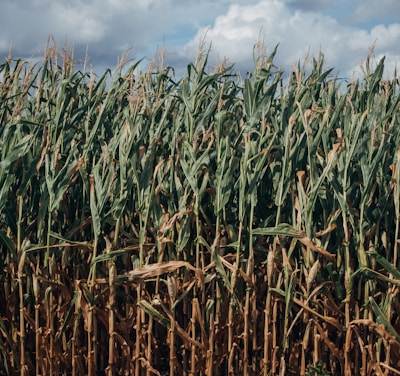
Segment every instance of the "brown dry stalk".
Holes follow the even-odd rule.
[[[343,327],[335,318],[323,315],[314,310],[304,303],[298,299],[293,297],[292,299],[294,303],[295,303],[307,311],[326,322],[327,323],[333,326],[340,332],[342,332],[344,328]]]
[[[329,338],[327,335],[327,331],[324,329],[322,327],[319,323],[319,322],[313,319],[311,319],[311,320],[316,327],[318,331],[318,332],[325,344],[329,349],[334,356],[336,357],[339,362],[341,366],[341,370],[345,369],[344,368],[343,358],[343,354],[337,347]]]
[[[369,327],[380,335],[386,340],[393,344],[394,344],[400,348],[400,342],[392,335],[386,330],[383,324],[379,324],[375,322],[370,319],[359,319],[355,320],[352,320],[350,323],[351,326],[362,325]]]

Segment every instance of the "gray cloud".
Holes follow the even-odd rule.
[[[60,0],[3,0],[0,16],[0,58],[7,56],[11,41],[14,57],[43,56],[49,34],[53,36],[60,49],[66,41],[67,46],[74,46],[76,60],[83,61],[87,48],[91,64],[98,70],[107,67],[113,68],[124,51],[130,49],[129,57],[136,59],[151,59],[164,43],[167,51],[167,63],[178,64],[177,69],[184,69],[185,65],[195,57],[199,38],[204,37],[211,42],[213,54],[210,58],[211,64],[226,57],[240,69],[251,68],[253,47],[260,35],[264,38],[269,51],[279,42],[278,63],[287,66],[304,58],[308,51],[317,52],[321,48],[325,53],[329,63],[348,73],[358,65],[370,46],[376,41],[376,55],[387,54],[392,65],[399,54],[399,23],[372,25],[369,30],[341,24],[335,15],[340,11],[343,16],[347,1],[321,0],[236,0],[129,0],[71,0],[67,2]],[[368,20],[371,16],[388,17],[399,9],[400,3],[395,0],[383,0],[379,2],[355,0],[351,9],[351,17],[355,20]],[[336,18],[328,16],[329,11],[334,13]]]
[[[206,35],[206,39],[212,43],[214,53],[219,56],[227,56],[243,70],[252,69],[252,62],[248,60],[252,55],[253,47],[259,37],[261,32],[269,52],[279,43],[277,61],[278,65],[288,68],[292,65],[305,58],[308,54],[315,55],[322,51],[326,58],[327,64],[336,68],[344,75],[349,76],[358,71],[361,63],[367,56],[370,47],[375,44],[375,54],[377,58],[386,54],[388,67],[393,68],[398,60],[400,53],[398,42],[400,38],[400,23],[388,25],[377,25],[369,31],[358,27],[352,27],[340,24],[335,18],[324,15],[318,12],[295,9],[282,1],[274,0],[264,0],[255,5],[243,6],[233,5],[227,13],[218,17],[211,28],[200,30],[195,38],[186,45],[187,50],[192,51],[196,48],[199,39]]]
[[[166,46],[175,48],[177,44],[183,45],[195,34],[197,29],[213,23],[215,15],[225,12],[232,0],[219,1],[201,0],[190,2],[179,0],[132,0],[128,2],[121,0],[101,0],[93,1],[76,0],[67,2],[59,0],[36,0],[27,2],[21,0],[8,1],[3,6],[0,15],[0,57],[8,54],[10,43],[13,47],[13,56],[26,57],[42,55],[45,49],[47,39],[51,35],[59,47],[63,46],[66,40],[69,45],[74,45],[76,53],[88,50],[92,63],[98,65],[115,64],[118,56],[131,47],[131,54],[138,58],[153,56],[157,48],[161,47],[164,39]],[[82,59],[84,55],[77,57]]]
[[[298,9],[310,11],[320,11],[325,9],[333,5],[339,1],[331,0],[290,0],[288,1],[287,2],[288,6],[295,9]]]
[[[355,0],[356,6],[352,15],[353,19],[357,22],[367,22],[377,20],[381,22],[387,21],[390,22],[396,22],[399,20],[400,8],[400,2],[397,0],[382,0],[378,1],[374,0]]]

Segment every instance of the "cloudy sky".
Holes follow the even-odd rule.
[[[102,73],[106,67],[113,68],[124,51],[129,50],[129,58],[136,60],[143,58],[147,61],[155,56],[156,51],[164,46],[166,51],[166,61],[178,70],[183,69],[189,61],[193,61],[201,38],[211,45],[210,66],[225,58],[240,71],[251,70],[253,65],[253,48],[257,40],[263,39],[268,53],[279,43],[278,54],[274,62],[286,71],[294,64],[303,60],[307,54],[316,55],[320,50],[324,53],[328,66],[335,68],[339,75],[350,77],[357,71],[373,45],[375,60],[386,54],[387,72],[392,72],[400,56],[400,0],[192,0],[0,0],[0,60],[5,59],[12,43],[12,57],[39,57],[43,54],[49,35],[53,37],[60,49],[66,44],[74,47],[76,60],[83,60],[87,49],[94,71]]]

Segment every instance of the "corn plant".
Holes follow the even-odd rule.
[[[243,78],[224,63],[210,70],[207,51],[201,51],[182,77],[176,78],[173,67],[162,65],[162,58],[143,68],[142,62],[118,66],[98,77],[92,72],[75,70],[72,51],[61,51],[50,45],[42,61],[34,64],[10,57],[0,64],[0,318],[0,374],[100,374],[170,375],[395,374],[399,362],[400,332],[398,289],[400,285],[398,248],[400,225],[399,183],[400,179],[399,90],[397,78],[384,80],[384,58],[375,63],[372,55],[366,59],[363,79],[347,83],[332,75],[333,69],[326,69],[322,55],[303,65],[299,64],[288,74],[274,65],[275,48],[269,56],[256,57],[254,71]]]

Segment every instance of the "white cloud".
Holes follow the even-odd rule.
[[[90,43],[97,42],[103,39],[108,28],[106,21],[107,21],[107,14],[106,9],[103,8],[103,12],[84,4],[80,3],[75,6],[69,6],[68,3],[55,3],[51,8],[51,13],[53,22],[52,27],[54,28],[53,33],[55,32],[60,37],[63,35],[78,43]],[[59,25],[58,28],[54,26]]]
[[[161,47],[164,40],[169,62],[179,69],[175,64],[184,66],[197,55],[198,39],[207,34],[206,39],[212,42],[213,53],[220,59],[226,57],[241,70],[252,69],[253,46],[261,36],[265,41],[268,53],[279,43],[276,63],[286,69],[306,56],[307,52],[317,53],[322,49],[329,65],[339,69],[344,74],[349,74],[366,57],[369,47],[376,42],[376,55],[388,54],[388,64],[393,66],[400,53],[398,42],[400,34],[400,23],[371,25],[369,30],[341,24],[346,17],[346,24],[350,19],[369,20],[373,15],[388,19],[400,11],[400,2],[396,0],[373,1],[369,0],[270,0],[132,0],[128,1],[120,0],[6,0],[0,13],[0,59],[7,55],[11,41],[14,56],[27,58],[43,54],[47,39],[51,34],[59,47],[63,47],[65,41],[74,47],[79,60],[84,57],[87,47],[91,63],[98,67],[113,67],[124,50],[131,48],[129,56],[136,59],[153,57],[157,48]]]
[[[275,0],[262,0],[258,4],[245,6],[232,5],[226,14],[219,16],[213,25],[208,28],[201,29],[195,37],[186,45],[186,51],[194,52],[198,45],[198,40],[206,35],[206,41],[212,42],[212,52],[220,58],[228,57],[230,62],[235,62],[239,68],[252,69],[252,63],[248,60],[252,55],[253,47],[260,35],[260,30],[269,52],[279,43],[278,53],[275,62],[286,70],[293,64],[303,60],[308,53],[315,55],[321,50],[324,54],[328,65],[339,69],[341,74],[351,76],[353,72],[359,68],[360,64],[367,56],[370,47],[375,44],[375,51],[377,55],[387,54],[388,65],[393,66],[400,53],[400,47],[397,43],[400,39],[400,24],[395,24],[388,26],[381,25],[377,26],[370,31],[355,27],[344,26],[333,18],[311,11],[296,10],[281,1]]]

